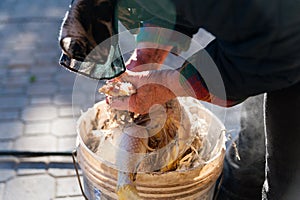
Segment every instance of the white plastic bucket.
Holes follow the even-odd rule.
[[[160,200],[174,199],[195,200],[209,200],[213,198],[214,187],[217,180],[222,171],[225,152],[225,141],[224,126],[215,115],[203,107],[199,113],[209,121],[209,129],[208,133],[210,137],[208,137],[212,146],[211,148],[214,154],[210,160],[205,163],[205,165],[182,171],[173,171],[162,173],[155,172],[147,173],[138,173],[135,182],[139,194],[143,199]],[[117,180],[118,171],[113,167],[114,163],[109,163],[100,158],[87,147],[85,143],[86,139],[86,135],[91,127],[89,125],[93,119],[95,119],[97,113],[96,110],[100,107],[105,112],[105,102],[100,102],[83,114],[78,121],[77,127],[78,135],[77,159],[83,173],[84,185],[84,192],[89,200],[117,199],[117,196],[115,192]],[[102,113],[105,118],[107,113]]]

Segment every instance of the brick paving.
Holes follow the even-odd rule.
[[[81,194],[73,166],[69,157],[61,157],[54,159],[50,157],[36,158],[17,159],[9,157],[5,158],[0,158],[0,197],[4,200],[28,200],[46,200],[67,199],[71,200],[79,199],[83,199]]]
[[[32,0],[28,1],[16,0],[4,0],[0,2],[0,36],[1,40],[0,57],[0,83],[1,87],[0,92],[0,131],[0,149],[12,150],[45,151],[58,151],[58,143],[62,146],[64,136],[68,140],[75,139],[76,135],[75,130],[75,121],[74,114],[72,110],[72,91],[75,75],[61,68],[58,64],[60,53],[57,40],[61,21],[70,1],[68,0],[50,0],[45,2],[40,0]],[[74,146],[69,145],[64,150],[71,151]],[[77,110],[76,117],[79,113]]]
[[[60,53],[57,40],[61,21],[71,0],[0,0],[0,7],[0,136],[0,151],[59,152],[70,152],[74,149],[76,140],[75,123],[80,113],[80,109],[89,107],[86,102],[92,105],[91,99],[102,99],[98,96],[80,95],[80,91],[74,95],[74,102],[80,104],[85,103],[84,106],[72,105],[72,93],[76,75],[62,68],[58,64]],[[57,156],[49,156],[28,158],[6,157],[0,156],[0,200],[60,200],[64,199],[75,200],[82,199],[70,156],[63,157]],[[95,88],[95,82],[87,79],[83,85],[79,85],[84,92],[87,88]],[[232,121],[238,121],[238,110],[234,110]],[[232,122],[231,128],[236,128]],[[200,38],[204,35],[199,34]]]
[[[72,108],[72,92],[75,75],[61,68],[58,64],[60,53],[57,40],[61,21],[71,0],[30,0],[26,1],[20,0],[1,0],[0,5],[0,112],[0,151],[59,152],[70,152],[74,149],[76,140],[75,123],[81,108]],[[71,157],[48,156],[28,158],[6,157],[0,156],[0,200],[60,200],[65,199],[78,200],[82,198],[73,166]]]

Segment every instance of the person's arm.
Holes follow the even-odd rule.
[[[224,91],[223,95],[213,94],[213,92],[209,90],[205,81],[199,72],[191,63],[187,62],[185,62],[182,67],[178,69],[179,73],[180,73],[179,78],[179,82],[181,86],[185,91],[189,91],[189,94],[194,97],[202,101],[208,102],[217,105],[225,107],[230,107],[238,104],[245,100],[244,98],[240,99],[231,99],[226,96],[226,92],[224,87]],[[221,83],[218,81],[222,81],[222,85],[223,84],[223,80],[218,80],[216,79],[214,83],[215,84]]]
[[[148,113],[151,107],[156,104],[162,104],[178,96],[190,96],[200,100],[204,101],[225,107],[230,107],[242,102],[244,99],[233,100],[229,99],[223,99],[209,91],[203,79],[200,74],[191,64],[187,62],[179,70],[170,70],[134,72],[128,71],[126,72],[120,77],[121,81],[130,82],[137,88],[137,92],[129,97],[123,98],[112,99],[110,105],[114,108],[121,110],[128,110],[137,113],[143,114]]]

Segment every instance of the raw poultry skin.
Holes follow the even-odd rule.
[[[119,199],[122,200],[137,199],[141,199],[134,184],[136,173],[142,158],[138,156],[130,156],[137,154],[144,154],[162,148],[177,137],[177,131],[180,125],[180,107],[179,102],[175,98],[163,105],[166,116],[165,120],[150,118],[148,114],[144,115],[140,115],[129,112],[110,109],[110,118],[105,128],[109,129],[111,124],[115,124],[116,120],[120,126],[127,126],[127,132],[122,134],[119,146],[122,151],[129,152],[125,154],[121,153],[117,154],[117,163],[122,166],[122,171],[119,171],[116,191]],[[130,83],[112,82],[108,83],[98,90],[108,96],[129,96],[136,91]],[[174,157],[159,170],[163,172],[176,169],[180,159]],[[147,127],[147,130],[149,137],[134,137],[136,133],[130,134],[130,132],[140,131],[134,126],[130,127],[130,124],[134,124]],[[125,121],[121,119],[127,119]]]

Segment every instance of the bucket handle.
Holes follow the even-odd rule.
[[[215,187],[213,198],[213,200],[217,200],[218,197],[220,192],[221,186],[223,182],[224,174],[222,173],[219,178],[219,182]]]
[[[77,155],[77,148],[75,148],[72,152],[72,157],[73,163],[77,178],[80,188],[82,194],[85,200],[89,200],[88,199],[83,189],[82,183],[79,175],[77,163],[76,159]]]

